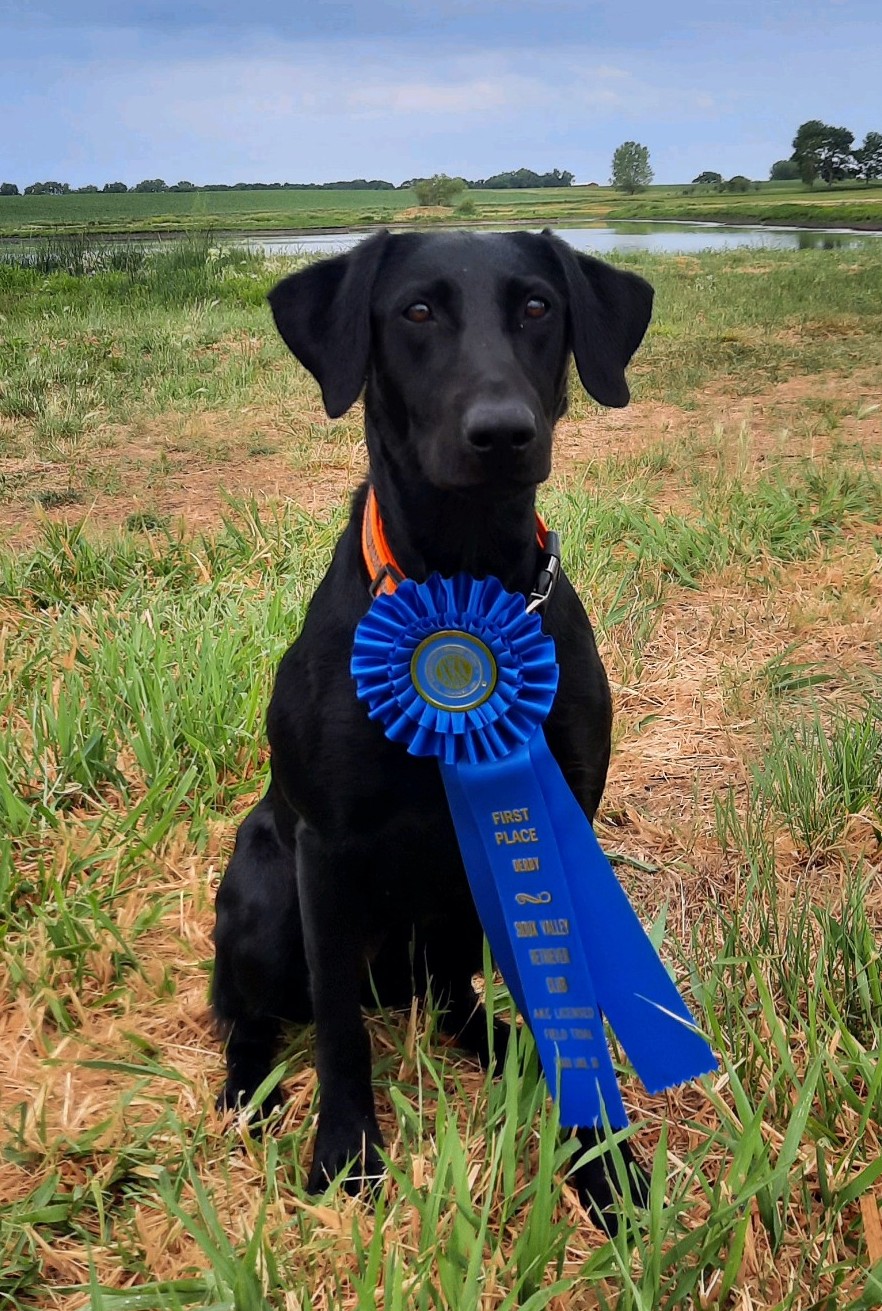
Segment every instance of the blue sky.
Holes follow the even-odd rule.
[[[579,181],[607,182],[614,148],[628,138],[647,145],[657,182],[687,181],[704,168],[765,178],[773,160],[787,156],[797,124],[812,117],[849,127],[860,141],[867,130],[882,130],[882,3],[878,0],[652,0],[195,0],[0,0],[0,179],[25,184],[51,178],[77,185],[160,176],[167,181],[319,181],[361,176],[400,180],[441,171],[475,178],[509,168],[568,168]]]

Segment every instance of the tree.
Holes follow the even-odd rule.
[[[444,174],[439,174],[429,178],[420,180],[415,183],[414,188],[420,207],[443,206],[450,206],[457,195],[465,189],[466,184],[462,178],[452,178]]]
[[[693,185],[718,185],[722,183],[723,179],[721,173],[710,171],[704,171],[693,179]]]
[[[735,175],[723,183],[722,189],[729,192],[733,192],[747,193],[751,188],[752,184],[749,178],[743,175]]]
[[[0,196],[17,196],[20,194],[18,186],[15,183],[3,182],[0,186]]]
[[[35,183],[25,188],[24,195],[58,195],[69,194],[71,190],[69,184],[55,181],[48,181],[40,183]]]
[[[648,148],[634,141],[628,141],[618,147],[613,156],[611,170],[612,174],[611,179],[613,186],[630,194],[634,193],[650,185],[654,175],[649,163],[649,155]]]
[[[800,125],[792,142],[793,150],[791,161],[797,166],[800,178],[806,186],[812,186],[819,173],[823,141],[826,131],[826,125],[819,120],[809,120]]]
[[[193,192],[197,190],[197,187],[191,182],[183,179],[176,184],[167,188],[169,191],[176,192]]]
[[[128,191],[128,189],[125,183],[117,181],[115,182],[105,183],[102,189],[103,193],[124,193]]]
[[[854,163],[852,149],[855,135],[846,128],[828,126],[822,143],[820,167],[820,175],[827,183],[828,187],[832,187],[833,182],[847,178],[852,171]]]
[[[168,190],[167,184],[161,179],[145,179],[137,184],[133,189],[135,192],[148,193],[157,193],[164,192]]]
[[[862,145],[853,152],[858,170],[858,176],[863,177],[868,186],[872,179],[882,177],[882,133],[875,131],[870,131],[866,135]]]
[[[98,187],[92,184],[88,184],[83,186],[76,188],[76,194],[98,194]]]
[[[793,141],[793,152],[791,159],[798,167],[800,177],[805,184],[811,186],[819,176],[830,186],[836,181],[849,176],[853,163],[852,147],[854,136],[848,129],[825,124],[819,120],[810,120],[799,126]]]
[[[769,177],[769,181],[795,181],[800,179],[800,172],[799,165],[792,159],[777,160],[771,167]]]

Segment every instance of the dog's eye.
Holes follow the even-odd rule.
[[[526,316],[531,319],[539,319],[545,316],[550,308],[548,302],[540,297],[530,297],[526,302],[524,311]]]
[[[423,302],[416,302],[408,307],[404,312],[404,317],[414,323],[423,323],[429,320],[432,316],[432,312],[429,306]]]

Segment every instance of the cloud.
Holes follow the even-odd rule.
[[[183,59],[141,71],[137,76],[126,62],[109,75],[93,70],[94,81],[78,117],[83,132],[109,120],[139,141],[165,147],[187,141],[198,151],[222,142],[234,158],[237,147],[248,146],[248,161],[271,171],[272,152],[296,163],[296,178],[308,167],[327,177],[329,153],[339,161],[331,170],[362,172],[355,161],[378,158],[380,147],[409,138],[408,157],[417,171],[435,171],[431,160],[420,155],[420,139],[449,139],[445,156],[470,159],[469,176],[489,172],[472,136],[463,141],[459,134],[479,132],[486,141],[498,133],[505,138],[507,155],[517,157],[521,141],[541,124],[545,140],[584,131],[596,134],[612,122],[622,131],[650,115],[659,122],[714,110],[714,98],[705,88],[677,87],[591,60],[590,51],[559,53],[548,70],[532,71],[536,65],[516,52],[496,52],[492,57],[468,55],[439,60],[430,77],[414,79],[409,52],[393,45],[366,55],[349,47],[313,44],[307,53],[295,46],[277,47],[271,57],[253,52],[235,58]],[[405,176],[385,158],[383,175]],[[325,139],[325,150],[315,151],[310,143]],[[363,168],[376,176],[379,165]],[[290,164],[282,172],[292,177]]]
[[[502,109],[514,102],[513,80],[476,78],[475,79],[446,82],[405,82],[390,86],[383,83],[356,87],[347,94],[346,103],[354,112],[366,111],[384,115],[388,114],[411,113],[479,114]]]
[[[91,33],[88,54],[66,53],[42,61],[42,84],[13,99],[28,146],[18,149],[20,178],[61,175],[75,185],[118,176],[131,184],[145,176],[186,177],[198,182],[248,180],[327,180],[348,176],[407,177],[441,170],[473,177],[512,167],[566,167],[585,177],[606,177],[612,150],[625,137],[641,138],[641,122],[711,112],[712,97],[704,85],[679,87],[633,59],[630,66],[588,47],[547,48],[542,60],[515,47],[475,52],[437,48],[425,76],[414,75],[414,51],[407,42],[243,41],[235,53],[204,50],[164,40],[145,61],[138,33]],[[42,139],[41,163],[34,163],[32,142]]]

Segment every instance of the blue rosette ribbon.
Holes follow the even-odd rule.
[[[617,1129],[628,1122],[603,1029],[606,1018],[647,1090],[654,1093],[716,1069],[716,1061],[636,915],[546,743],[542,728],[557,691],[558,671],[553,643],[521,595],[508,593],[498,580],[432,576],[424,584],[405,579],[393,594],[378,596],[356,630],[351,666],[358,696],[391,740],[402,743],[413,756],[437,756],[470,886],[491,950],[518,1007],[533,1032],[546,1078],[559,1104],[562,1125],[596,1127],[604,1117]]]

